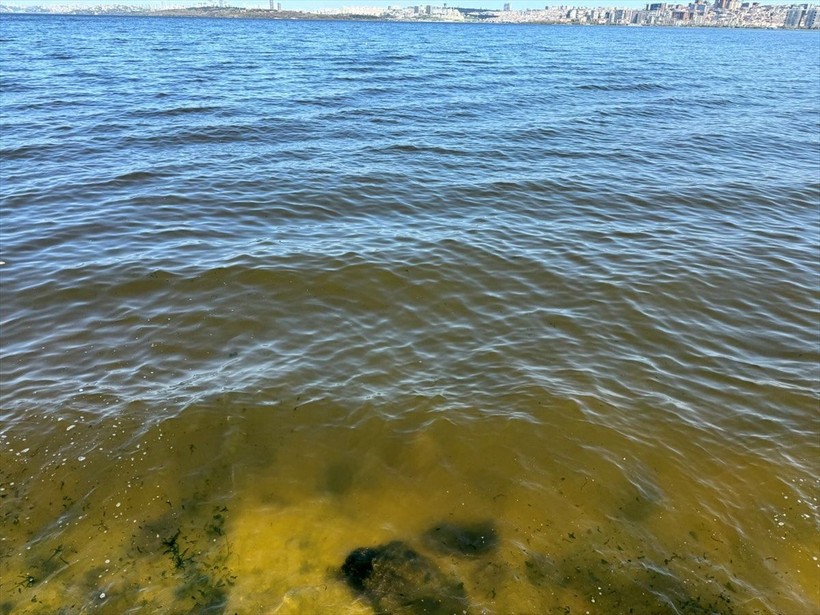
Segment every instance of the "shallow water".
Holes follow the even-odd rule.
[[[343,582],[339,567],[353,549],[402,540],[462,583],[473,613],[809,613],[820,606],[817,481],[820,374],[820,107],[816,91],[820,32],[792,32],[3,16],[0,316],[2,322],[0,613],[370,613],[371,605]],[[497,530],[498,545],[474,557],[436,551],[424,537],[438,523],[489,523]]]

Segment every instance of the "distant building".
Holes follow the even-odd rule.
[[[503,10],[507,12],[509,12],[511,9],[511,4],[509,3],[505,3],[503,6]]]
[[[803,28],[815,28],[820,27],[820,19],[818,19],[818,7],[812,7],[806,12],[805,17],[803,21]]]
[[[785,27],[794,28],[800,27],[802,21],[806,11],[802,8],[792,8],[787,12],[784,24]]]
[[[626,24],[632,22],[633,12],[632,10],[622,9],[617,9],[610,14],[610,23],[621,24]]]

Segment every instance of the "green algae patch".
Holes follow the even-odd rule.
[[[430,548],[442,553],[467,557],[475,557],[490,553],[497,548],[499,540],[498,533],[494,522],[486,520],[480,522],[462,523],[444,522],[436,524],[426,531],[423,538],[424,543]]]

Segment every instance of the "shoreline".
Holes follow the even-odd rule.
[[[793,28],[778,26],[697,23],[655,24],[609,23],[584,23],[560,21],[502,21],[486,18],[474,18],[454,19],[440,18],[414,19],[385,16],[334,14],[321,14],[298,11],[274,11],[267,9],[216,8],[210,9],[193,8],[189,9],[173,9],[154,11],[132,11],[110,10],[105,11],[79,10],[61,12],[53,11],[9,11],[0,10],[0,17],[11,15],[20,16],[138,17],[157,18],[234,19],[282,21],[324,21],[394,23],[440,23],[471,25],[479,24],[496,25],[558,26],[571,27],[661,28],[671,29],[680,28],[767,30],[790,31],[811,31],[813,28]]]

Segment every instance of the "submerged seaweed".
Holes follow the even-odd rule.
[[[430,528],[423,537],[424,543],[429,547],[439,552],[469,557],[484,555],[492,551],[498,546],[499,540],[495,525],[492,521],[483,521],[469,524],[459,524],[448,522],[440,523]]]

